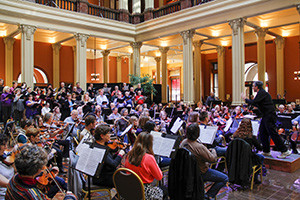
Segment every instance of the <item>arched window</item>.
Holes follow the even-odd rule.
[[[43,83],[47,84],[48,83],[48,79],[46,73],[42,70],[40,68],[34,67],[34,72],[33,81],[34,85],[36,83]],[[19,74],[18,79],[18,83],[19,83],[23,82],[21,80],[21,74]]]
[[[258,64],[253,62],[249,62],[251,63],[246,63],[245,66],[245,81],[258,81]],[[265,80],[267,83],[268,79],[268,75],[269,74],[265,73]],[[268,91],[268,86],[267,84],[265,90]]]

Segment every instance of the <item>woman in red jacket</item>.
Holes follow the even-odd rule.
[[[146,199],[163,199],[163,190],[158,187],[153,187],[151,184],[155,178],[157,180],[162,180],[162,173],[155,160],[153,151],[152,146],[153,148],[153,136],[145,132],[141,132],[138,136],[131,151],[129,152],[125,162],[125,167],[130,169],[139,175],[144,184],[145,190],[145,195]]]

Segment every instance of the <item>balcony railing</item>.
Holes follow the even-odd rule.
[[[113,20],[118,20],[119,22],[119,18],[120,12],[117,10],[115,10],[107,8],[94,5],[90,4],[88,4],[88,14],[98,16],[104,18],[112,19]]]
[[[153,11],[153,18],[157,18],[162,16],[167,15],[171,13],[177,12],[177,11],[181,10],[181,6],[180,1],[178,1],[167,5],[163,7]]]
[[[36,3],[44,5],[58,8],[72,11],[77,11],[77,1],[75,0],[36,0]]]
[[[88,2],[80,0],[35,0],[36,3],[44,5],[58,8],[77,12],[81,12],[100,17],[119,21],[121,20],[122,22],[122,18],[120,18],[120,11],[98,6],[93,4],[89,4]],[[185,7],[181,8],[181,1],[176,1],[176,2],[166,5],[158,9],[156,9],[151,11],[149,11],[153,13],[153,18],[157,18],[166,15],[179,11]],[[129,14],[128,13],[128,17],[127,22],[132,23],[130,24],[145,22],[143,21],[149,20],[149,16],[147,19],[144,14],[145,13],[142,13],[138,15],[139,19],[140,20],[135,20],[137,19],[133,15]],[[190,6],[195,6],[203,4],[214,0],[190,0]]]

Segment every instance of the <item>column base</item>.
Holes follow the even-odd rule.
[[[120,12],[120,21],[126,22],[129,23],[129,12],[127,10],[121,9]]]

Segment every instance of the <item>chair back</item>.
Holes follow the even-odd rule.
[[[131,170],[126,168],[120,168],[114,173],[113,177],[113,181],[118,194],[118,199],[129,200],[143,200],[145,199],[144,188],[143,182],[137,174]]]

